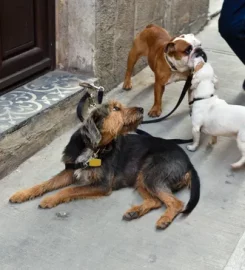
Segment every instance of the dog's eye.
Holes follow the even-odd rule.
[[[120,108],[116,106],[114,106],[113,109],[113,111],[120,111]]]
[[[190,54],[192,50],[192,46],[189,46],[185,51],[185,52],[188,56]]]

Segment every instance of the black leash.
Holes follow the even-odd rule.
[[[90,106],[94,106],[95,108],[94,99],[94,94],[92,93],[86,92],[82,97],[79,102],[77,108],[76,113],[77,111],[77,115],[80,121],[82,122],[84,121],[84,117],[82,116],[83,106],[87,99],[90,99]],[[104,90],[104,88],[102,87],[98,87],[91,83],[91,84],[85,82],[81,82],[79,85],[89,89],[96,90],[97,92],[97,100],[98,104],[101,104],[103,100]]]
[[[189,75],[186,81],[180,96],[178,101],[174,108],[166,115],[160,118],[152,120],[147,120],[142,122],[142,124],[146,124],[157,123],[162,121],[169,117],[170,115],[174,113],[174,112],[179,106],[183,100],[187,92],[191,86],[192,76],[193,75]],[[176,143],[177,144],[182,144],[189,143],[193,142],[193,139],[184,140],[180,139],[170,139],[170,141],[172,141]],[[151,136],[150,134],[140,129],[138,129],[137,128],[136,133],[140,135]]]
[[[189,140],[185,139],[187,140],[181,139],[165,139],[168,141],[173,142],[177,144],[184,144],[193,142],[193,139],[187,139]],[[138,129],[136,130],[138,131],[136,131],[138,135],[148,136],[153,137],[153,136],[145,131]]]
[[[164,120],[174,113],[174,112],[179,106],[184,98],[186,93],[189,89],[191,87],[192,75],[189,75],[186,81],[178,101],[174,108],[166,115],[160,118],[152,120],[147,120],[142,122],[142,124],[158,123]],[[77,108],[77,115],[82,123],[84,119],[82,115],[82,109],[83,105],[87,99],[87,98],[91,98],[92,101],[93,99],[93,94],[86,92],[79,102]],[[103,100],[104,88],[95,86],[92,84],[87,83],[83,82],[85,83],[80,83],[81,86],[86,87],[91,89],[95,89],[99,92],[98,93],[97,99],[99,104],[101,104]],[[207,61],[207,57],[206,53],[201,48],[197,49],[196,49],[195,53],[196,57],[202,57],[206,63]],[[193,142],[193,139],[186,140],[178,139],[170,139],[169,141],[175,142],[177,144],[181,144]],[[138,129],[137,128],[136,133],[140,135],[151,136],[153,136],[152,135],[142,130]],[[244,90],[245,88],[245,80],[244,82]]]
[[[183,88],[182,92],[176,105],[168,114],[160,118],[152,120],[147,120],[142,122],[142,124],[144,124],[157,123],[162,121],[169,117],[179,106],[184,98],[185,95],[188,90],[191,86],[191,83],[193,75],[189,75],[187,78],[187,79]],[[204,52],[202,48],[198,48],[195,52],[196,57],[202,57],[204,60],[204,62],[207,62],[207,56],[205,52]],[[139,129],[138,130],[137,128],[136,133],[140,135],[146,135],[148,136],[151,135],[146,132]],[[193,140],[192,139],[188,140],[177,140],[177,139],[173,141],[179,141],[182,143],[186,143],[193,142]],[[168,61],[171,66],[170,61]],[[245,86],[245,82],[244,80],[244,84]],[[191,105],[190,103],[189,105]],[[179,142],[178,144],[180,144]],[[244,89],[245,91],[245,88]]]
[[[77,115],[80,121],[83,122],[84,120],[83,116],[82,115],[82,109],[84,108],[82,108],[85,101],[90,97],[91,97],[89,93],[87,91],[85,94],[80,100],[78,104],[76,112],[77,112]]]
[[[166,115],[160,118],[152,120],[143,121],[142,124],[147,124],[160,122],[164,120],[170,116],[179,106],[184,98],[186,93],[190,87],[191,85],[192,75],[189,75],[187,79],[184,86],[178,101],[174,108]],[[86,92],[80,100],[77,107],[77,115],[80,121],[83,122],[84,120],[83,115],[82,117],[83,106],[87,99],[89,98],[89,99],[93,100],[94,96],[92,93]],[[95,86],[93,84],[85,83],[80,83],[80,86],[87,87],[85,88],[93,89],[97,90],[97,98],[98,104],[101,104],[103,100],[104,88]],[[194,140],[190,139],[188,140],[176,139],[168,139],[168,141],[171,141],[177,144],[181,144],[190,143]],[[140,129],[137,129],[136,132],[138,135],[151,136],[152,138],[152,135]],[[91,102],[91,106],[95,106],[94,102],[92,100]]]
[[[184,86],[178,101],[174,108],[166,115],[160,118],[159,118],[152,120],[147,120],[142,122],[141,124],[146,124],[157,123],[162,121],[169,117],[170,115],[174,113],[174,111],[178,108],[185,96],[185,95],[190,87],[191,87],[192,75],[189,75],[187,79]]]

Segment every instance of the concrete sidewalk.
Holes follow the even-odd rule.
[[[37,208],[40,198],[20,205],[12,205],[8,203],[8,198],[17,190],[31,186],[44,180],[57,173],[63,166],[60,162],[61,153],[73,131],[73,129],[56,140],[24,163],[12,174],[0,181],[0,210],[1,214],[0,225],[0,270],[40,269],[119,270],[163,269],[168,270],[219,270],[225,268],[231,270],[245,269],[245,241],[243,236],[245,229],[245,179],[244,170],[233,173],[230,169],[230,164],[237,160],[240,154],[233,139],[219,138],[218,143],[212,150],[206,148],[207,138],[203,138],[203,142],[199,150],[194,153],[188,153],[200,176],[202,185],[200,202],[195,210],[185,219],[178,217],[167,230],[160,232],[155,231],[155,222],[165,209],[153,211],[140,219],[128,223],[121,220],[123,213],[132,205],[141,201],[140,197],[133,190],[126,189],[114,193],[109,197],[103,199],[78,201],[61,205],[50,210],[41,210]],[[216,17],[199,35],[208,54],[209,60],[213,66],[219,78],[220,84],[219,96],[232,103],[245,105],[245,95],[241,86],[245,76],[245,68],[218,35]],[[129,105],[139,105],[144,107],[147,113],[153,102],[152,84],[154,79],[151,71],[147,68],[133,78],[133,90],[129,92],[122,91],[120,86],[108,94],[107,99],[115,98]],[[146,125],[142,128],[155,135],[167,138],[191,138],[191,125],[188,113],[187,101],[185,100],[176,113],[167,120],[159,124]],[[164,98],[164,115],[175,105],[184,83],[177,83],[168,86]],[[176,195],[187,203],[189,197],[189,191],[185,190]],[[60,217],[58,212],[67,212],[66,217]]]

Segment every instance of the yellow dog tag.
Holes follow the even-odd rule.
[[[90,160],[89,161],[89,166],[92,167],[97,167],[101,166],[101,162],[102,164],[101,159],[94,158]]]

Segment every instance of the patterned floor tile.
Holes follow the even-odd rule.
[[[78,76],[67,72],[59,71],[53,71],[29,83],[1,96],[0,97],[0,133],[5,132],[11,128],[25,121],[29,118],[43,110],[55,104],[82,89],[78,84],[80,79],[84,79],[84,76]]]

